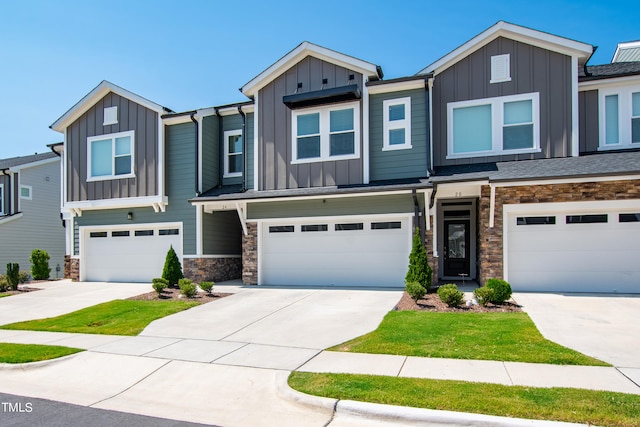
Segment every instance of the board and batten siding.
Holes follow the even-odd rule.
[[[214,115],[203,117],[202,122],[202,190],[206,191],[219,185],[220,162],[219,123],[220,119]]]
[[[599,145],[599,94],[597,90],[592,90],[588,91],[581,91],[578,96],[579,108],[579,149],[580,153],[597,152]]]
[[[296,93],[301,93],[355,84],[362,90],[362,75],[352,70],[308,56],[285,72],[259,91],[258,101],[259,105],[258,111],[259,117],[258,184],[259,190],[289,189],[339,185],[361,184],[363,180],[362,141],[362,134],[359,142],[361,157],[358,159],[291,164],[292,156],[291,111],[282,101],[283,96]],[[354,80],[350,82],[349,75],[354,75]],[[362,116],[359,117],[361,130],[362,128]],[[323,86],[322,81],[326,77],[327,83]],[[302,83],[302,89],[297,88],[298,83]],[[360,109],[362,115],[362,104]]]
[[[0,225],[0,266],[4,269],[7,263],[18,263],[21,270],[30,271],[31,265],[29,259],[33,249],[42,249],[47,251],[50,256],[49,265],[51,269],[51,277],[56,279],[56,267],[60,264],[61,270],[57,275],[62,278],[63,272],[65,249],[65,233],[60,216],[60,164],[56,162],[51,162],[40,165],[21,169],[19,173],[20,185],[31,186],[32,196],[31,200],[25,199],[19,199],[21,217]],[[14,179],[17,184],[18,178],[17,174]],[[18,211],[17,203],[14,210]],[[19,197],[19,191],[14,193]]]
[[[69,202],[118,198],[153,196],[158,192],[158,122],[159,118],[157,113],[123,97],[110,92],[67,128],[66,156],[67,160],[67,198]],[[87,142],[88,137],[135,130],[134,159],[133,171],[136,177],[131,178],[93,181],[87,182],[88,175]],[[118,124],[104,126],[104,108],[118,106]]]
[[[85,210],[81,217],[74,218],[76,229],[74,234],[75,238],[74,254],[78,255],[78,244],[79,234],[76,227],[85,226],[103,226],[120,225],[126,227],[138,224],[157,223],[168,223],[181,222],[183,226],[183,255],[194,255],[196,251],[196,227],[195,208],[187,201],[195,196],[196,189],[195,172],[196,137],[195,125],[191,122],[169,126],[165,126],[166,144],[166,172],[168,204],[165,212],[156,212],[150,207],[101,210],[97,211]],[[128,221],[127,216],[130,211],[133,215],[133,219]]]
[[[418,177],[426,177],[428,165],[428,106],[426,100],[426,91],[422,89],[416,89],[370,96],[370,111],[369,115],[370,131],[370,177],[371,181],[398,179]],[[383,101],[411,97],[411,149],[407,149],[383,151]]]
[[[483,47],[467,56],[436,76],[433,88],[433,106],[434,162],[436,166],[561,157],[569,156],[571,152],[572,98],[571,94],[572,82],[571,57],[502,37],[499,37]],[[540,110],[540,153],[447,159],[447,104],[455,102],[505,96],[539,92]],[[510,53],[511,81],[491,84],[491,56]]]

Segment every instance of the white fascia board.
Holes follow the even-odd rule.
[[[607,79],[603,79],[579,82],[578,87],[578,91],[586,91],[628,86],[640,84],[640,75],[635,75],[633,76],[619,77]]]
[[[127,208],[146,207],[150,207],[154,208],[154,205],[168,205],[168,198],[165,196],[148,196],[144,197],[122,198],[69,202],[65,203],[62,209],[65,210],[90,210],[113,209]]]
[[[250,113],[254,113],[255,108],[255,104],[240,104],[236,106],[229,106],[221,108],[213,107],[201,109],[197,109],[197,114],[202,117],[211,116],[216,115],[216,108],[219,116],[227,116],[239,114],[238,109],[239,106],[242,107],[242,111],[246,114]]]
[[[481,48],[490,42],[501,36],[524,43],[570,56],[576,56],[586,61],[593,51],[593,46],[588,44],[509,23],[500,21],[493,26],[489,28],[430,65],[416,74],[438,73],[448,68],[453,64]]]
[[[377,75],[377,67],[376,65],[305,41],[243,86],[242,85],[241,92],[251,98],[263,87],[296,63],[308,56],[312,56],[317,58],[355,71],[363,74],[366,76]]]
[[[112,92],[156,112],[160,115],[166,113],[165,108],[160,105],[120,87],[110,82],[104,80],[78,102],[62,116],[49,127],[54,130],[62,133],[66,127],[72,123],[95,104],[99,100],[108,93]]]
[[[612,58],[611,63],[613,63],[617,62],[618,57],[620,53],[620,50],[634,48],[640,48],[640,40],[638,41],[626,42],[618,43],[616,50]]]
[[[407,90],[420,89],[426,89],[426,83],[424,79],[417,79],[415,80],[382,84],[378,84],[367,87],[368,93],[372,95],[382,94],[396,92]]]
[[[55,156],[51,158],[37,161],[29,163],[19,165],[8,168],[10,172],[17,173],[21,171],[21,170],[44,165],[51,163],[60,162],[60,157]]]
[[[162,118],[162,122],[163,124],[168,126],[187,123],[193,123],[191,119],[191,114],[184,114],[186,115],[182,115],[165,118]]]

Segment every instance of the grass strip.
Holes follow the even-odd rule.
[[[56,317],[21,322],[0,326],[0,329],[25,330],[97,334],[136,336],[149,324],[155,320],[190,308],[200,304],[199,302],[189,301],[150,301],[128,300],[114,300]]]
[[[640,396],[620,393],[566,388],[541,388],[455,381],[405,378],[343,374],[325,374],[293,372],[289,379],[289,386],[304,393],[326,397],[412,407],[482,414],[517,418],[561,421],[613,427],[637,427],[640,416]]]
[[[405,311],[393,311],[388,313],[375,331],[334,347],[329,350],[339,351],[444,358],[509,361],[569,365],[609,366],[608,364],[555,343],[544,338],[526,313],[448,313]]]
[[[14,364],[34,362],[53,359],[77,353],[83,351],[82,349],[58,346],[26,344],[0,343],[0,363],[7,363]]]

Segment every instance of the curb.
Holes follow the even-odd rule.
[[[52,359],[42,361],[23,363],[14,364],[8,363],[0,363],[0,371],[5,371],[20,370],[25,371],[33,369],[37,369],[68,360],[83,352],[85,352],[81,351],[73,354]]]
[[[582,424],[554,421],[524,419],[469,413],[398,406],[312,396],[292,389],[288,384],[288,378],[291,372],[285,371],[278,371],[276,379],[277,391],[281,398],[315,409],[333,410],[334,414],[352,415],[384,421],[402,423],[430,424],[460,426],[481,427],[569,427],[586,426]]]

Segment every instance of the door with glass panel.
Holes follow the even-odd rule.
[[[468,277],[470,273],[470,219],[445,219],[444,224],[444,261],[443,270],[444,276],[451,277],[459,276],[464,277]]]

